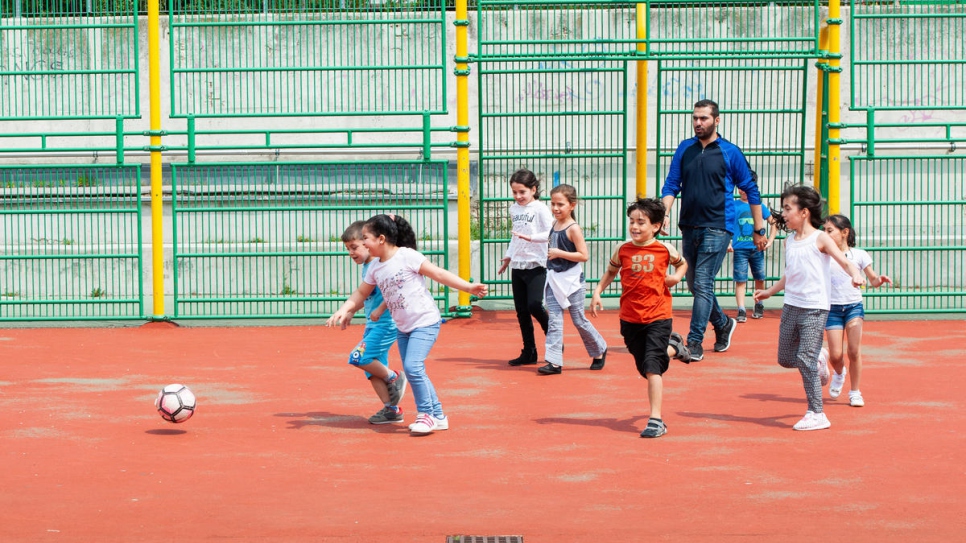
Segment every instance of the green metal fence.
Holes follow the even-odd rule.
[[[0,120],[81,119],[112,119],[118,116],[131,118],[139,116],[139,96],[138,36],[136,3],[116,0],[91,2],[86,9],[79,10],[76,2],[69,0],[0,0]]]
[[[446,111],[447,86],[443,71],[446,60],[445,4],[443,0],[392,3],[388,8],[381,3],[286,0],[267,2],[260,0],[214,0],[208,5],[204,2],[170,6],[170,45],[171,116],[215,117],[406,114],[424,112],[441,113]]]
[[[139,116],[138,40],[136,6],[129,2],[93,2],[83,5],[65,0],[0,0],[0,121],[5,121],[0,153],[30,155],[29,165],[0,166],[0,320],[81,320],[144,318],[144,304],[140,165],[125,165],[123,158],[135,134],[124,132],[124,120]],[[54,130],[31,129],[42,121],[58,120]],[[99,152],[111,153],[116,160],[96,165]],[[65,164],[64,154],[79,155],[84,164]]]
[[[347,225],[384,211],[405,215],[417,230],[421,251],[442,267],[448,266],[449,201],[447,162],[432,159],[433,148],[448,146],[453,137],[449,127],[433,127],[434,116],[447,112],[445,13],[442,0],[384,6],[361,2],[272,2],[233,0],[210,6],[197,3],[170,10],[171,117],[187,117],[187,130],[169,132],[168,149],[187,150],[188,162],[172,165],[174,318],[283,318],[322,316],[335,311],[359,283],[359,270],[348,258],[339,237]],[[344,151],[345,159],[317,161],[209,163],[200,158],[202,152],[295,152],[307,150]],[[393,122],[341,121],[337,127],[305,119],[317,116],[366,116],[391,114]],[[408,148],[416,158],[398,161],[368,160],[359,152],[378,150],[391,154]],[[263,117],[301,117],[299,128],[265,128]],[[448,289],[433,285],[441,310],[449,315]],[[231,118],[234,124],[227,129],[214,118]]]
[[[18,166],[0,168],[0,320],[79,320],[143,318],[143,307],[140,166]]]
[[[576,215],[585,233],[592,259],[583,265],[588,282],[595,283],[604,272],[607,256],[626,235],[624,210],[627,197],[628,115],[634,111],[630,109],[627,59],[636,57],[634,3],[598,1],[579,5],[534,1],[527,2],[479,1],[478,6],[479,47],[474,59],[478,63],[479,143],[478,211],[474,224],[481,245],[479,278],[492,286],[489,298],[510,298],[509,277],[496,274],[510,238],[510,175],[522,166],[531,169],[540,179],[545,201],[554,185],[565,183],[576,187],[580,200]],[[613,287],[606,294],[613,297],[618,291]]]
[[[858,234],[858,245],[872,254],[876,271],[889,275],[895,282],[895,288],[868,289],[864,294],[866,310],[871,313],[891,313],[966,312],[966,189],[966,163],[956,148],[966,142],[966,94],[960,82],[966,74],[966,5],[952,1],[902,1],[885,4],[852,3],[850,75],[852,79],[851,109],[865,112],[865,122],[845,124],[843,129],[865,129],[865,138],[846,137],[843,142],[862,143],[862,152],[850,158],[850,215]]]
[[[448,267],[449,187],[446,161],[386,161],[378,163],[324,163],[174,164],[172,170],[175,283],[175,318],[218,318],[231,317],[280,318],[324,316],[335,311],[360,283],[360,268],[349,259],[340,236],[352,221],[364,220],[378,213],[397,213],[407,217],[417,234],[419,250],[440,267]],[[433,284],[434,295],[446,311],[449,290]]]

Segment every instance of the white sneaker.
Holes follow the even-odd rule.
[[[831,379],[829,389],[829,394],[832,399],[837,399],[840,395],[844,386],[845,378],[847,374],[847,368],[843,367],[843,370],[841,374],[833,373]]]
[[[803,431],[807,431],[825,429],[829,428],[831,424],[827,417],[824,413],[815,413],[811,411],[808,411],[803,418],[793,426],[793,430]]]
[[[413,435],[425,435],[437,431],[441,431],[448,430],[448,417],[438,418],[428,414],[423,413],[419,413],[415,422],[409,425],[409,429]]]
[[[850,391],[849,398],[850,406],[855,407],[863,407],[865,404],[861,392],[857,391]]]
[[[823,347],[820,352],[817,363],[818,364],[817,368],[821,383],[823,387],[829,383],[830,377],[830,373],[828,365],[829,353],[827,349]]]

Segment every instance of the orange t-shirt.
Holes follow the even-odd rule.
[[[669,288],[664,284],[670,263],[670,249],[662,242],[656,241],[644,246],[638,246],[631,242],[624,243],[618,250],[618,262],[610,262],[614,267],[619,266],[622,289],[619,316],[621,320],[632,323],[645,324],[660,320],[672,318],[672,299]]]

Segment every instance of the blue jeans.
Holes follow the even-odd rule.
[[[403,368],[412,391],[418,412],[430,414],[438,418],[444,417],[442,407],[432,383],[426,374],[425,361],[438,336],[440,329],[440,322],[436,324],[415,329],[408,333],[400,331],[397,338],[397,345],[403,364]]]
[[[710,228],[692,228],[682,227],[682,254],[688,265],[686,276],[687,286],[694,296],[689,333],[687,339],[688,343],[702,343],[708,322],[718,331],[728,324],[728,319],[718,304],[714,292],[714,283],[726,254],[732,235],[725,230]]]

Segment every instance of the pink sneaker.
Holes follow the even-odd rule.
[[[830,377],[830,371],[828,365],[829,353],[827,349],[823,347],[820,352],[817,363],[817,368],[821,383],[823,387],[829,383]]]
[[[448,430],[448,418],[444,416],[443,418],[437,418],[429,414],[423,413],[419,413],[414,423],[408,426],[412,435],[427,435],[435,431],[439,431]]]

